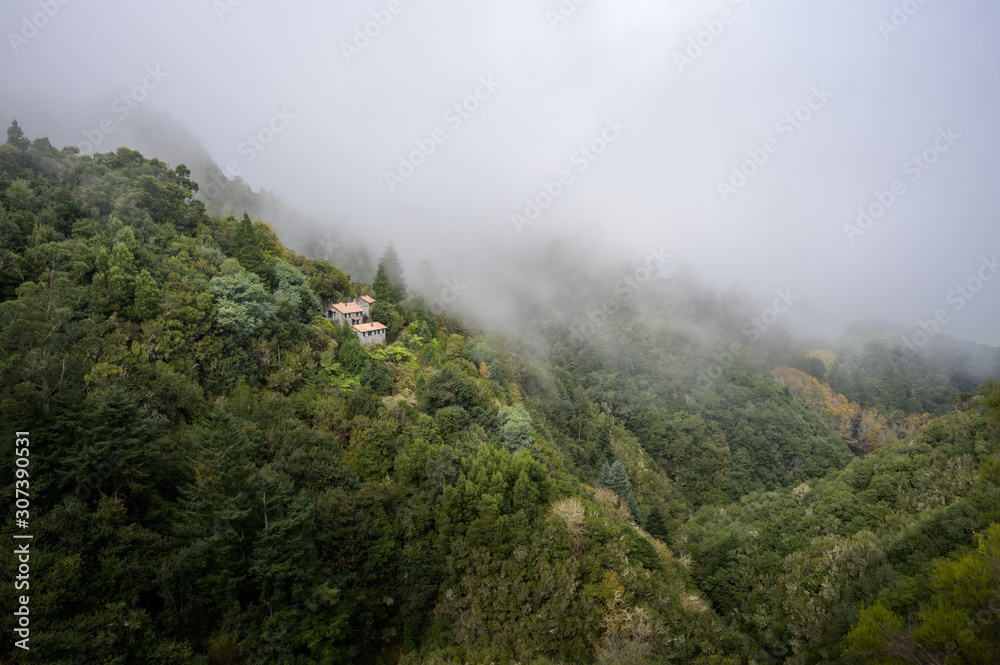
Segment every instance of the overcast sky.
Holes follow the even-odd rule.
[[[92,1],[6,0],[0,8],[0,110],[18,118],[30,138],[47,134],[58,147],[100,137],[98,152],[115,148],[134,106],[168,113],[191,130],[221,167],[323,218],[364,230],[377,248],[392,238],[407,263],[442,252],[495,257],[558,237],[591,237],[593,245],[640,261],[650,247],[663,248],[723,289],[735,281],[758,295],[789,289],[799,297],[799,312],[832,322],[876,316],[909,325],[938,316],[944,333],[1000,345],[1000,282],[997,184],[1000,119],[1000,4],[986,0],[866,0],[673,2],[586,0],[275,2],[256,0]]]

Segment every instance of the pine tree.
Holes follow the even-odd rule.
[[[376,299],[394,305],[399,304],[407,297],[407,289],[403,273],[403,269],[398,256],[392,244],[390,242],[379,262],[375,277],[372,284]]]
[[[611,467],[608,479],[607,486],[624,499],[630,492],[630,487],[627,473],[620,461],[615,461]]]
[[[626,504],[629,508],[633,516],[635,523],[641,527],[643,524],[642,514],[634,495],[629,491],[625,498]]]
[[[233,232],[229,253],[231,257],[236,259],[244,269],[254,274],[266,281],[268,268],[267,257],[261,245],[260,239],[249,216],[245,212]]]
[[[14,119],[7,131],[7,143],[13,146],[24,153],[30,146],[30,140],[25,136],[16,119]]]
[[[596,481],[597,485],[608,487],[609,486],[611,469],[611,463],[605,462],[602,467],[599,473]]]
[[[654,505],[651,508],[645,521],[647,532],[659,539],[664,541],[668,538],[669,533],[665,518],[659,506]]]

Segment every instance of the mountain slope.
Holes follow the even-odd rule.
[[[919,605],[939,596],[935,573],[949,556],[973,556],[974,533],[999,520],[998,387],[878,452],[859,457],[824,419],[773,379],[772,369],[809,358],[780,328],[754,345],[734,346],[732,336],[752,304],[683,278],[650,287],[609,326],[581,339],[553,316],[526,341],[434,309],[417,296],[381,310],[392,323],[389,344],[362,347],[353,331],[324,319],[319,304],[370,292],[338,267],[291,252],[266,223],[211,215],[196,199],[191,173],[127,149],[88,158],[13,134],[0,151],[0,409],[7,432],[29,431],[31,500],[30,652],[5,642],[0,659],[19,662],[310,663],[626,663],[853,662],[891,647],[870,638],[872,621],[927,620]],[[973,614],[995,601],[987,596],[964,601]],[[1,602],[11,617],[19,600],[8,593]],[[0,530],[8,539],[21,530],[10,520]],[[995,634],[983,627],[976,637],[988,644]],[[18,573],[9,554],[4,575]]]

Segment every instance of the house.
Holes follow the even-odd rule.
[[[367,311],[354,302],[332,304],[327,313],[327,318],[333,322],[338,324],[347,323],[354,325],[362,323],[364,317]]]
[[[384,343],[386,339],[386,332],[387,328],[384,324],[377,322],[372,322],[354,325],[352,327],[358,335],[359,341],[362,345]]]
[[[359,297],[356,301],[351,300],[331,305],[325,316],[335,324],[349,323],[358,336],[359,341],[362,345],[382,343],[386,342],[387,327],[379,322],[369,322],[369,316],[371,305],[375,303],[376,299],[368,295]]]
[[[364,311],[366,316],[370,316],[370,309],[371,305],[375,303],[376,299],[370,296],[365,295],[358,298],[357,303]]]

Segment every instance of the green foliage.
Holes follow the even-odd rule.
[[[499,380],[502,376],[497,353],[484,342],[478,341],[467,348],[467,353],[470,360],[478,367],[482,364],[485,364],[491,376]]]
[[[659,506],[653,505],[650,509],[645,521],[645,528],[650,534],[659,539],[666,542],[669,536],[669,531],[665,517]]]
[[[386,347],[374,349],[371,354],[373,358],[379,361],[385,362],[389,361],[394,362],[404,362],[409,361],[412,357],[411,351],[397,342]]]
[[[143,321],[157,317],[160,313],[160,289],[148,271],[144,268],[136,277],[134,282],[133,301],[131,306],[127,311],[130,318],[136,321]]]
[[[382,404],[377,394],[370,388],[366,386],[362,386],[348,397],[346,415],[348,419],[352,419],[358,416],[362,416],[369,419],[373,419],[377,417]]]
[[[534,440],[533,430],[530,416],[523,405],[518,404],[501,409],[498,418],[503,439],[510,451],[514,452],[520,449],[530,447]]]
[[[120,312],[124,314],[128,308],[132,307],[135,298],[136,280],[138,274],[133,255],[126,244],[120,242],[115,244],[109,256],[102,257],[106,269],[94,275],[91,291],[95,309],[102,313]]]
[[[338,351],[338,358],[339,362],[346,372],[352,375],[360,376],[367,372],[371,364],[371,358],[365,351],[361,345],[356,335],[352,331],[351,335],[342,343]]]
[[[372,305],[370,311],[370,320],[380,322],[387,326],[387,335],[391,338],[396,337],[402,330],[404,323],[404,319],[395,306],[391,305],[388,301],[383,301],[379,300]]]
[[[631,494],[631,490],[627,473],[621,462],[616,460],[611,466],[609,472],[606,485],[622,498],[624,498]]]
[[[977,534],[978,548],[955,559],[943,559],[932,569],[930,586],[932,590],[930,602],[920,607],[916,624],[904,629],[902,619],[879,603],[863,610],[856,624],[846,636],[851,652],[858,656],[889,663],[914,662],[945,662],[988,663],[1000,652],[1000,625],[995,608],[1000,606],[1000,525],[993,523],[985,533]]]
[[[278,314],[278,309],[257,275],[243,269],[229,259],[222,267],[222,274],[211,279],[208,290],[216,297],[216,325],[234,346],[242,346],[263,326]]]
[[[386,248],[379,262],[372,286],[377,301],[383,301],[391,305],[397,305],[405,299],[407,295],[406,283],[403,274],[403,267],[391,242]]]
[[[440,408],[451,405],[463,406],[470,414],[479,414],[483,412],[480,394],[475,382],[453,364],[446,364],[442,369],[431,377],[427,384],[426,407],[429,413],[434,413]]]
[[[209,216],[186,166],[171,167],[126,148],[88,158],[23,136],[14,122],[0,154],[0,411],[31,435],[32,529],[44,547],[32,553],[32,635],[43,648],[16,656],[25,662],[362,663],[859,662],[990,662],[997,652],[1000,467],[997,382],[880,452],[855,459],[825,423],[770,378],[774,358],[808,367],[885,405],[934,404],[947,392],[922,362],[877,344],[806,353],[788,340],[761,344],[708,376],[701,346],[723,348],[727,340],[689,336],[688,326],[730,328],[739,308],[685,277],[661,288],[667,308],[624,306],[609,338],[572,346],[557,325],[536,327],[552,338],[544,355],[502,334],[472,335],[453,317],[396,306],[406,296],[401,267],[391,246],[380,265],[378,310],[401,337],[389,347],[363,348],[352,330],[322,319],[319,300],[364,290],[341,270],[284,249],[267,224]],[[361,251],[349,266],[374,272]],[[16,657],[10,640],[0,650],[4,663]],[[9,540],[17,526],[9,520],[0,534]]]
[[[980,386],[980,392],[984,403],[991,411],[995,420],[1000,424],[1000,381],[994,378],[990,378],[984,385]]]
[[[239,262],[242,267],[262,279],[266,279],[269,266],[269,257],[264,250],[261,236],[246,213],[244,213],[232,233],[229,251],[230,256]]]
[[[24,153],[30,146],[32,142],[25,136],[16,119],[14,119],[8,128],[7,133],[7,143]]]
[[[275,304],[280,307],[283,303],[288,303],[297,320],[303,324],[309,323],[320,309],[320,301],[306,283],[305,277],[298,269],[284,261],[279,260],[274,263],[274,278],[277,285],[273,293]]]
[[[901,633],[902,620],[878,602],[861,610],[857,624],[846,636],[852,654],[869,660],[869,662],[883,663],[906,662],[901,659],[886,657],[881,658],[876,655],[885,650]]]

